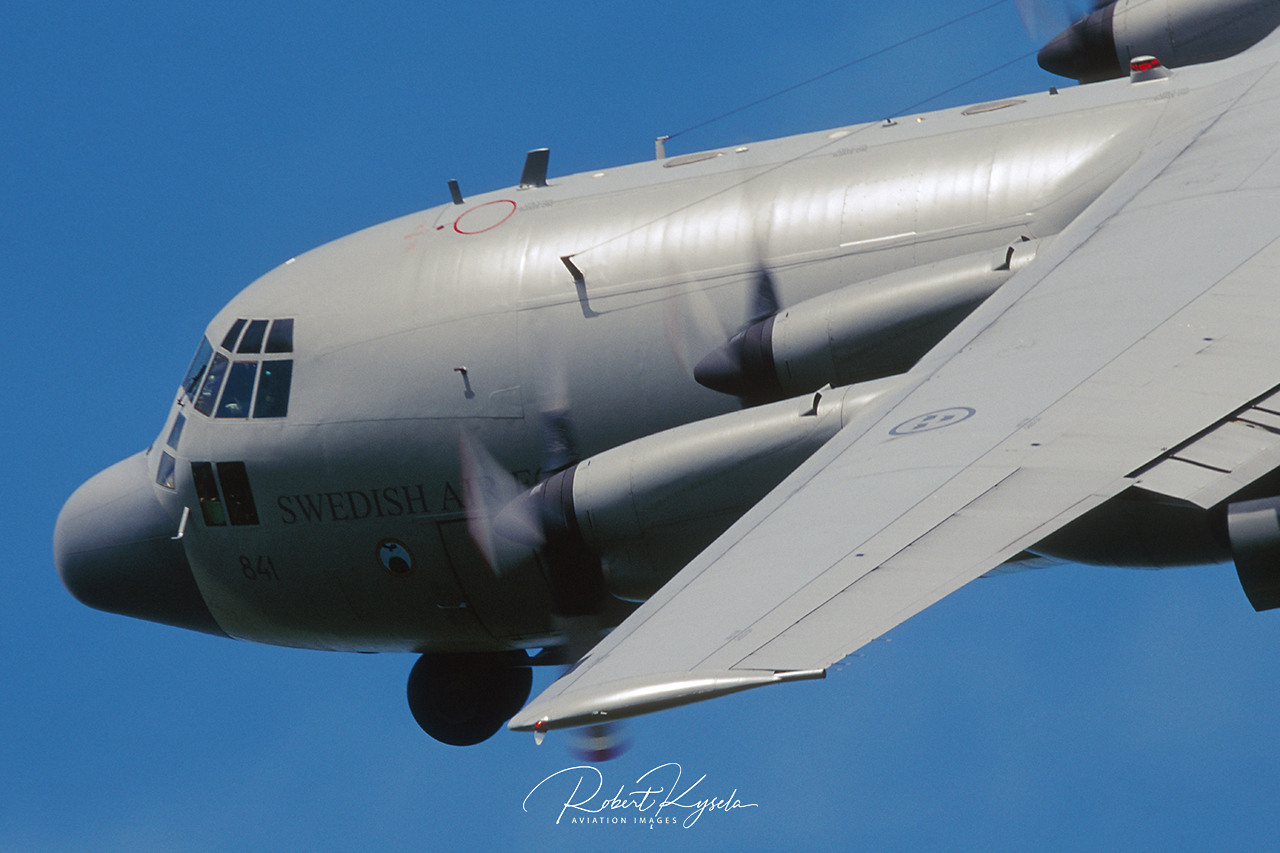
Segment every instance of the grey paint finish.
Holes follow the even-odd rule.
[[[1041,252],[911,375],[838,416],[845,429],[639,614],[663,629],[657,643],[621,647],[629,622],[593,656],[621,670],[590,664],[577,672],[595,686],[556,712],[562,724],[605,706],[617,714],[819,673],[821,666],[1134,483],[1125,475],[1277,383],[1252,355],[1266,312],[1212,348],[1197,345],[1182,321],[1234,328],[1238,312],[1195,303],[1195,286],[1221,280],[1215,299],[1247,285],[1256,268],[1241,262],[1268,237],[1249,226],[1260,200],[1238,196],[1274,187],[1274,120],[1247,97],[1219,118],[1251,81],[1238,76],[1266,57],[1160,79],[1038,95],[585,174],[539,179],[397,219],[308,252],[256,281],[209,323],[213,343],[238,319],[294,320],[293,394],[287,419],[207,419],[178,397],[161,437],[186,416],[173,489],[155,484],[159,454],[129,461],[138,476],[103,476],[100,505],[136,500],[144,533],[116,541],[112,515],[61,526],[58,550],[68,587],[100,606],[199,629],[211,622],[233,637],[300,647],[369,651],[493,651],[566,642],[538,566],[528,555],[496,575],[467,535],[458,447],[466,440],[487,447],[522,486],[541,476],[540,414],[570,409],[587,467],[610,474],[579,483],[600,502],[584,525],[636,595],[671,571],[661,547],[675,519],[690,554],[727,525],[756,495],[811,452],[836,426],[832,407],[870,393],[864,386],[829,393],[808,424],[800,400],[748,412],[690,381],[688,366],[747,319],[753,278],[762,264],[775,276],[788,316],[821,317],[806,331],[831,338],[832,372],[806,375],[804,385],[864,378],[853,361],[876,329],[908,329],[911,358],[931,348],[975,301],[1000,285],[981,270],[982,287],[924,326],[935,289],[919,300],[894,298],[939,272],[1033,238]],[[259,508],[257,525],[202,524],[191,463],[242,463]],[[1165,290],[1116,290],[1117,268],[1126,264],[1196,279]],[[186,561],[157,605],[136,605],[132,571],[148,564],[145,584]],[[614,601],[601,624],[621,622],[632,606]],[[1151,380],[1172,363],[1192,382]],[[858,323],[866,306],[881,305],[875,330]],[[408,568],[393,570],[381,557],[389,544]],[[156,533],[180,528],[185,513],[193,518],[180,541]],[[164,553],[156,562],[133,547],[144,541]],[[1124,402],[1124,421],[1097,415]],[[66,518],[89,518],[73,496]],[[1148,417],[1159,429],[1126,429]]]
[[[1200,297],[1232,290],[1234,270],[1250,271],[1252,261],[1280,232],[1269,212],[1277,201],[1269,168],[1275,143],[1238,130],[1237,125],[1269,126],[1280,85],[1268,56],[1257,55],[1233,80],[1201,71],[1204,88],[1179,89],[1193,106],[1165,122],[1157,144],[1023,272],[973,314],[916,367],[914,389],[845,429],[607,639],[579,666],[513,719],[513,728],[578,717],[597,700],[609,701],[616,678],[732,669],[805,670],[828,665],[874,636],[1131,485],[1127,473],[1276,384],[1280,374],[1256,365],[1264,351],[1245,334],[1217,349],[1222,359],[1204,358],[1205,345],[1180,318]],[[955,426],[903,436],[894,427],[961,405],[976,412]],[[1243,177],[1207,187],[1184,176],[1201,173],[1205,162],[1228,164]],[[1178,382],[1180,364],[1205,365],[1216,387]],[[713,619],[695,630],[690,608],[716,597],[721,603]],[[1116,269],[1143,270],[1147,281],[1131,288],[1116,287]],[[1159,361],[1147,357],[1147,340],[1162,347]],[[805,559],[798,566],[792,555],[803,546]],[[1175,85],[1195,80],[1186,72]]]
[[[143,453],[138,453],[103,471],[80,487],[59,513],[54,536],[55,563],[64,586],[81,602],[93,608],[225,637],[202,598],[177,537],[179,529],[165,513],[154,496]]]
[[[1124,91],[1110,93],[1123,106],[1076,95],[1034,96],[1011,108],[966,116],[957,111],[930,114],[910,128],[868,126],[753,145],[749,150],[670,169],[646,162],[606,173],[552,178],[544,189],[496,191],[378,226],[305,254],[269,274],[232,301],[209,325],[209,338],[218,341],[236,317],[295,317],[296,341],[293,396],[287,421],[273,423],[188,420],[176,492],[160,495],[174,520],[195,501],[183,465],[194,459],[243,459],[265,506],[260,530],[194,530],[185,543],[200,588],[221,624],[235,636],[267,642],[340,649],[482,648],[555,642],[539,573],[531,566],[498,583],[458,531],[463,512],[455,448],[461,428],[497,452],[504,467],[532,478],[539,467],[536,416],[554,385],[567,389],[584,455],[731,409],[734,401],[695,386],[673,354],[666,331],[682,293],[695,292],[721,327],[730,329],[746,315],[747,287],[761,253],[774,271],[787,306],[913,263],[930,263],[1059,230],[1134,157],[1171,102]],[[350,502],[352,494],[422,487],[412,520],[371,517],[303,523],[298,500]],[[409,543],[422,569],[405,578],[390,578],[372,555],[386,535]],[[238,559],[262,553],[290,565],[275,588],[244,585]],[[852,214],[851,200],[874,184],[906,205]],[[588,315],[561,257],[567,253],[584,273]],[[889,189],[868,177],[886,174],[916,176]],[[1088,123],[1060,114],[1061,107],[1088,111]],[[896,237],[903,214],[916,235]],[[956,174],[940,169],[946,151]]]

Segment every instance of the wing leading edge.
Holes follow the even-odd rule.
[[[1280,385],[1280,366],[1266,360],[1280,311],[1273,283],[1280,278],[1280,158],[1275,157],[1280,74],[1272,64],[1192,90],[1177,128],[1155,145],[1036,259],[966,320],[913,371],[914,383],[852,422],[509,723],[511,729],[539,731],[640,714],[766,684],[820,676],[827,666],[1132,485],[1152,461]]]

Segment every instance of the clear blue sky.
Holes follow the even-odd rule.
[[[5,592],[0,634],[0,849],[30,851],[178,851],[815,849],[900,850],[1280,849],[1280,614],[1253,614],[1229,566],[1153,573],[1071,567],[976,582],[867,648],[824,681],[769,688],[633,722],[633,750],[602,770],[613,789],[668,761],[683,764],[686,785],[705,773],[700,792],[737,795],[757,808],[705,815],[692,829],[555,826],[555,795],[521,801],[542,778],[576,763],[555,735],[542,747],[507,731],[471,750],[439,746],[417,730],[402,699],[410,656],[348,656],[246,645],[101,613],[78,605],[59,585],[51,559],[52,526],[63,500],[88,476],[151,442],[206,322],[239,288],[292,255],[370,224],[445,202],[450,177],[470,193],[515,183],[526,149],[550,146],[552,176],[652,157],[652,137],[682,129],[983,5],[983,1],[874,3],[657,0],[641,5],[562,0],[525,6],[509,3],[32,3],[19,0],[0,29],[0,274],[5,299],[1,476]],[[1038,70],[1011,2],[970,21],[669,143],[672,154],[889,116],[1022,55],[1008,68],[929,103],[932,109],[1060,84]]]

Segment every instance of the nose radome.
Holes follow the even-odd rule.
[[[54,533],[54,556],[59,575],[66,589],[83,604],[101,610],[225,637],[199,592],[181,542],[173,539],[177,527],[157,501],[147,474],[145,455],[140,452],[98,473],[73,493],[60,512]]]

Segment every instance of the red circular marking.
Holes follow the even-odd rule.
[[[457,218],[453,224],[454,230],[458,233],[464,235],[473,235],[487,232],[503,224],[513,215],[517,208],[516,202],[509,200],[498,200],[479,205],[466,211]],[[499,215],[501,211],[488,211],[480,216],[477,223],[485,225],[474,230],[465,230],[462,226],[463,220],[485,209],[497,205],[509,205],[509,211],[496,221],[490,222],[491,218]]]

